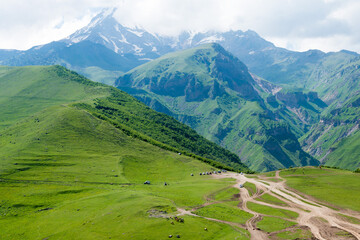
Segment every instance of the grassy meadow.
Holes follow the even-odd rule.
[[[166,217],[175,215],[177,207],[190,208],[205,203],[205,196],[234,184],[231,179],[215,180],[207,176],[199,176],[198,172],[214,170],[209,166],[195,159],[169,152],[126,135],[111,125],[94,117],[89,113],[66,106],[58,106],[37,114],[2,131],[1,146],[7,149],[1,152],[0,192],[2,196],[0,203],[0,239],[7,239],[133,239],[146,239],[165,238],[170,234],[174,235],[179,234],[185,238],[191,236],[197,239],[212,239],[216,236],[230,237],[238,235],[239,231],[227,225],[193,217],[184,217],[185,222],[172,225]],[[150,181],[152,185],[143,185],[146,180]],[[204,226],[209,229],[204,235]],[[165,181],[170,185],[164,186]],[[11,140],[14,144],[8,144]]]
[[[305,168],[295,168],[281,171],[279,175],[286,179],[286,183],[288,186],[306,194],[310,195],[322,201],[344,208],[360,211],[360,195],[358,194],[360,190],[360,174],[345,170],[326,168],[317,168],[307,167]]]

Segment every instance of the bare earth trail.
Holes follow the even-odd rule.
[[[275,208],[289,210],[300,214],[295,221],[301,226],[305,226],[309,228],[315,238],[320,240],[337,239],[356,239],[360,240],[360,225],[351,223],[339,217],[337,213],[343,213],[349,216],[359,219],[359,214],[355,213],[350,215],[348,211],[337,211],[321,205],[310,198],[306,198],[297,194],[296,192],[288,189],[285,184],[285,180],[281,178],[277,170],[275,177],[281,181],[275,182],[269,181],[265,178],[259,179],[251,178],[235,173],[229,172],[218,175],[214,175],[215,178],[234,178],[238,183],[233,186],[240,190],[239,205],[240,209],[255,215],[247,221],[245,225],[224,221],[218,219],[201,217],[210,220],[220,222],[234,226],[245,228],[251,233],[251,239],[257,240],[261,239],[269,239],[269,234],[257,228],[256,223],[262,219],[262,216],[268,216],[253,211],[247,208],[247,202],[251,202]],[[289,206],[282,206],[255,200],[266,193],[269,194],[285,202]],[[196,209],[220,202],[208,202],[201,206],[188,211],[179,208],[180,215],[188,215],[202,217],[193,213]],[[246,181],[255,184],[257,191],[251,196],[246,188],[240,188],[240,184],[244,184]],[[335,233],[342,230],[352,235],[348,237],[340,237]],[[284,218],[282,219],[293,221],[293,219],[288,219]]]
[[[227,173],[228,177],[232,177],[238,180],[238,184],[248,182],[255,184],[257,188],[268,189],[263,193],[267,193],[275,197],[279,198],[289,205],[289,207],[282,207],[277,205],[251,200],[253,199],[247,199],[256,203],[276,208],[290,210],[298,213],[299,217],[295,220],[301,225],[309,227],[314,236],[318,239],[323,240],[329,239],[329,235],[323,236],[322,233],[325,225],[329,225],[330,228],[335,227],[344,231],[351,233],[356,239],[360,239],[360,226],[340,219],[335,216],[340,212],[318,204],[309,199],[305,199],[294,192],[287,189],[285,185],[285,181],[277,182],[267,181],[264,179],[259,180],[234,173]],[[315,219],[324,219],[328,222],[320,222]],[[280,178],[278,170],[276,173],[276,178]],[[242,187],[241,191],[247,192],[247,190]],[[268,183],[266,185],[262,182]]]

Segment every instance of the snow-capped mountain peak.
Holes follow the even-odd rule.
[[[163,45],[156,35],[150,33],[145,30],[138,27],[131,28],[123,26],[115,19],[114,14],[116,12],[116,8],[112,8],[110,9],[105,9],[100,13],[94,17],[88,25],[77,31],[64,40],[70,44],[77,43],[86,40],[100,44],[101,44],[121,55],[131,54],[139,56],[143,58],[154,59],[165,53],[170,51],[163,51]]]
[[[258,52],[274,47],[274,45],[266,41],[254,32],[249,30],[245,32],[239,30],[235,31],[220,32],[214,31],[201,32],[195,31],[185,31],[175,37],[171,37],[149,32],[139,26],[133,27],[127,27],[118,22],[114,16],[116,8],[103,9],[104,10],[94,17],[88,25],[77,31],[64,40],[70,45],[76,43],[86,40],[103,45],[118,54],[123,55],[133,55],[137,58],[151,60],[170,52],[197,46],[201,44],[212,43],[219,43],[227,50],[232,52],[239,57],[244,54],[251,56]]]

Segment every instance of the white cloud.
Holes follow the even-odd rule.
[[[0,0],[0,48],[27,49],[35,45],[43,44],[63,38],[87,24],[94,15],[94,13],[104,7],[114,6],[115,0],[104,5],[103,1],[93,0],[30,0]]]
[[[120,23],[129,26],[140,25],[148,30],[168,35],[173,35],[187,29],[200,31],[239,29],[243,30],[252,29],[268,40],[273,41],[277,46],[290,47],[295,50],[304,50],[316,48],[327,51],[334,51],[342,49],[347,49],[360,52],[360,31],[358,23],[360,22],[360,2],[356,0],[222,0],[112,0],[108,1],[96,0],[34,0],[30,1],[24,0],[3,0],[0,4],[0,48],[28,48],[36,44],[40,44],[65,37],[88,22],[95,12],[104,7],[117,6],[118,10],[116,16]]]

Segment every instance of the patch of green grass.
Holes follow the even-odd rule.
[[[295,229],[293,230],[281,232],[275,235],[280,239],[289,240],[309,239],[311,239],[313,235],[312,235],[311,231],[302,229]]]
[[[295,170],[293,175],[292,170],[281,171],[281,175],[287,180],[287,185],[292,188],[299,190],[299,191],[312,196],[320,200],[343,208],[347,208],[360,211],[360,195],[355,193],[360,192],[360,175],[349,171],[344,170],[325,168],[327,169],[308,168],[304,168],[305,174],[296,175],[296,171],[303,171],[301,170]]]
[[[258,176],[256,175],[247,174],[246,177],[249,178],[256,178],[257,180]]]
[[[247,182],[243,185],[248,191],[250,196],[251,196],[256,193],[256,188],[255,184],[248,182]]]
[[[240,202],[238,201],[227,201],[225,202],[224,203],[224,204],[234,207],[238,207]]]
[[[342,237],[351,238],[354,236],[352,234],[346,231],[341,230],[337,232],[336,231],[336,235]]]
[[[251,202],[247,202],[247,207],[253,211],[266,215],[280,217],[292,219],[296,219],[299,215],[298,213],[292,211],[276,208],[274,208]]]
[[[245,222],[253,216],[253,215],[242,210],[238,208],[227,205],[222,203],[217,203],[219,204],[214,204],[198,209],[195,213],[195,214],[206,217],[213,218],[226,221],[237,223],[245,224]]]
[[[338,215],[342,217],[343,218],[348,219],[346,220],[354,224],[360,224],[360,220],[357,218],[356,218],[346,215],[339,213]]]
[[[262,220],[257,223],[256,226],[262,230],[270,233],[273,232],[288,228],[288,227],[296,225],[298,223],[289,221],[283,219],[274,217],[270,217],[264,216]]]
[[[273,171],[271,172],[270,172],[263,174],[267,177],[275,177],[276,173],[277,172]]]
[[[215,195],[215,200],[218,201],[230,200],[236,198],[238,198],[239,190],[236,188],[228,188],[220,192]]]
[[[277,205],[282,206],[288,206],[287,204],[278,198],[271,195],[267,193],[260,196],[261,197],[256,198],[256,200],[268,203]]]
[[[275,182],[280,182],[284,180],[277,178],[276,178],[268,178],[265,180]]]
[[[326,168],[305,167],[303,168],[292,168],[284,170],[281,171],[280,174],[281,177],[284,177],[292,175],[307,175],[305,176],[312,175],[320,175],[335,174],[330,169]]]

